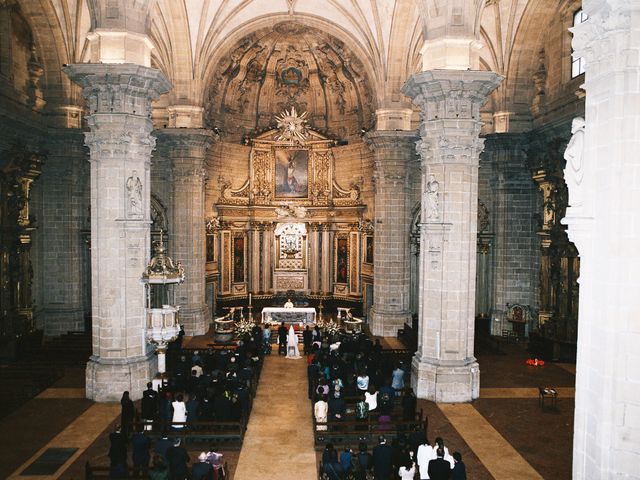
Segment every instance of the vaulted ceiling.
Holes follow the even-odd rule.
[[[400,87],[409,75],[420,68],[420,49],[430,21],[437,28],[442,9],[455,3],[439,0],[272,0],[149,0],[150,16],[150,35],[155,47],[152,56],[153,64],[165,72],[174,85],[168,103],[202,105],[221,67],[244,38],[287,21],[299,24],[309,31],[321,31],[345,46],[362,67],[362,73],[368,80],[376,107],[407,103],[400,93]],[[475,0],[464,4],[474,11],[464,13],[478,16],[473,28],[480,28],[479,37],[483,44],[480,54],[482,67],[509,76],[515,74],[530,78],[536,67],[536,59],[516,57],[526,53],[530,58],[531,38],[540,43],[540,32],[531,21],[553,13],[553,9],[571,0]],[[63,90],[55,95],[72,99],[77,96],[68,80],[59,74],[59,64],[87,61],[88,53],[87,34],[92,26],[90,3],[98,0],[6,0],[2,3],[18,3],[32,26],[37,45],[48,73],[43,83],[50,89]],[[500,104],[506,102],[509,96],[509,77],[493,100]],[[422,9],[428,18],[421,18]],[[58,73],[50,72],[57,66]],[[523,51],[525,43],[529,51]]]

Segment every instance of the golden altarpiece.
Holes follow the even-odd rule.
[[[361,276],[367,243],[372,240],[371,222],[364,219],[365,206],[361,196],[361,187],[357,182],[343,187],[334,176],[334,157],[332,152],[335,142],[304,126],[304,113],[300,116],[293,110],[278,118],[279,129],[272,129],[248,141],[250,146],[248,177],[240,188],[231,188],[229,181],[221,180],[219,196],[213,207],[217,215],[207,218],[207,255],[209,263],[215,264],[219,273],[217,295],[220,299],[235,300],[252,295],[266,299],[287,293],[322,299],[331,298],[358,301],[362,298]]]

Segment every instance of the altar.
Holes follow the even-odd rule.
[[[282,322],[295,323],[314,324],[316,319],[316,312],[315,308],[309,307],[295,307],[291,308],[281,307],[264,307],[262,310],[262,323]]]

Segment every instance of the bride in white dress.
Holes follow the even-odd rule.
[[[291,324],[287,338],[287,351],[286,358],[290,358],[295,359],[301,358],[298,343],[298,337],[294,330],[293,326]]]

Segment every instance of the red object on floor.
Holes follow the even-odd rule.
[[[544,362],[545,363],[543,360],[539,360],[536,358],[534,359],[530,359],[526,360],[525,364],[532,366],[544,366]]]

